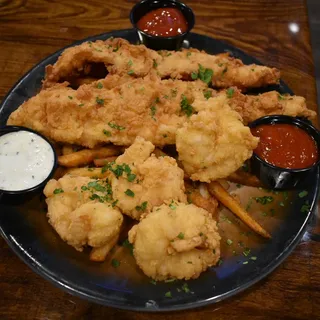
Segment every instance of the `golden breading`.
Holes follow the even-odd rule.
[[[114,199],[117,199],[117,205],[123,213],[135,219],[139,220],[142,214],[150,212],[154,206],[158,206],[164,203],[166,200],[173,199],[177,201],[186,202],[184,182],[184,173],[177,165],[176,160],[170,157],[162,157],[158,158],[154,155],[149,156],[154,149],[154,145],[140,137],[137,137],[134,143],[126,150],[124,154],[118,157],[115,164],[112,168],[114,174],[111,182]],[[125,172],[120,176],[117,175],[120,166]]]
[[[252,152],[257,146],[259,139],[252,135],[249,128],[244,126],[238,113],[233,111],[227,104],[223,103],[215,108],[211,106],[192,116],[189,121],[185,123],[183,127],[177,130],[176,143],[179,159],[182,163],[185,171],[190,177],[193,180],[208,182],[227,177],[241,166],[244,162],[252,156]],[[210,101],[205,101],[202,105],[205,103],[210,105]]]
[[[213,73],[211,82],[214,87],[221,88],[227,88],[232,86],[236,86],[240,88],[250,88],[261,87],[272,84],[278,83],[280,79],[280,71],[277,69],[253,64],[249,65],[244,65],[242,61],[231,57],[227,54],[210,55],[205,52],[194,49],[188,50],[185,49],[181,51],[172,51],[174,52],[164,51],[160,52],[163,58],[157,59],[158,66],[157,69],[161,78],[167,78],[192,80],[198,73],[201,65],[205,69],[211,69]]]
[[[220,236],[219,236],[216,223],[208,212],[191,204],[186,204],[178,203],[173,201],[168,205],[163,205],[155,209],[129,231],[129,240],[134,246],[134,256],[138,265],[146,275],[156,280],[163,281],[171,278],[182,279],[195,279],[209,267],[213,266],[218,262],[220,255]]]
[[[132,75],[132,77],[139,77],[147,75],[153,67],[153,56],[158,54],[147,49],[144,45],[131,45],[127,40],[110,38],[106,41],[98,40],[94,42],[85,42],[79,45],[68,48],[62,53],[57,62],[53,66],[49,64],[46,68],[46,76],[42,87],[47,88],[57,83],[60,83],[81,75],[89,74],[90,65],[87,63],[103,63],[107,69],[109,73],[120,75]]]
[[[123,220],[123,216],[117,208],[114,208],[107,202],[100,203],[98,197],[105,197],[105,191],[96,191],[96,189],[106,188],[105,183],[101,180],[94,180],[87,177],[82,177],[67,175],[57,181],[53,179],[48,182],[44,190],[48,207],[48,214],[49,222],[62,239],[79,251],[82,251],[84,246],[87,245],[98,248],[114,241],[119,235]],[[93,200],[93,194],[96,195]],[[101,187],[97,188],[97,184]]]

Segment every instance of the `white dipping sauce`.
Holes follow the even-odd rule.
[[[31,132],[21,130],[21,131],[8,133],[0,136],[0,189],[8,191],[14,191],[25,190],[36,186],[40,184],[48,177],[52,170],[54,165],[54,153],[50,144],[40,136]]]

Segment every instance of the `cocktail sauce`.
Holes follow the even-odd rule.
[[[312,136],[311,136],[304,130],[294,125],[286,124],[277,124],[260,125],[250,129],[253,135],[260,138],[258,146],[254,151],[260,158],[272,165],[288,169],[300,169],[310,167],[318,161],[319,156],[317,146]]]
[[[149,12],[145,15],[138,21],[137,26],[140,30],[150,35],[162,37],[170,37],[179,35],[184,33],[187,31],[188,27],[187,21],[181,11],[175,8],[171,8],[160,8]]]

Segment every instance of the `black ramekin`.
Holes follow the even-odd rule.
[[[178,1],[172,0],[143,0],[136,4],[132,9],[130,15],[130,20],[133,26],[136,30],[138,34],[141,43],[145,45],[149,48],[155,50],[178,50],[182,47],[183,41],[194,26],[195,22],[195,17],[192,9],[183,3]],[[140,19],[147,13],[153,10],[165,7],[171,7],[179,9],[185,17],[188,24],[188,28],[186,32],[180,35],[175,36],[171,37],[165,37],[153,36],[146,33],[138,29],[137,24]]]
[[[265,187],[273,189],[289,189],[307,186],[310,175],[314,174],[320,162],[320,158],[315,164],[309,167],[301,169],[287,169],[275,166],[268,163],[259,157],[257,154],[253,153],[251,160],[251,170],[260,180]],[[271,116],[266,116],[258,119],[249,124],[250,129],[263,124],[275,124],[277,123],[294,125],[304,130],[313,138],[317,145],[318,152],[320,152],[320,132],[307,120],[288,116],[278,115]]]
[[[25,127],[19,126],[6,126],[1,128],[0,129],[0,136],[13,132],[22,131],[26,131],[31,132],[39,136],[49,143],[53,151],[54,157],[54,161],[53,166],[51,171],[45,180],[44,180],[39,184],[33,187],[26,189],[22,190],[12,191],[0,189],[0,199],[3,195],[7,195],[11,197],[14,196],[24,196],[28,194],[32,194],[43,188],[48,181],[53,175],[58,165],[58,158],[55,150],[51,142],[44,136],[35,131]]]

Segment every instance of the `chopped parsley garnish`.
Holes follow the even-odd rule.
[[[112,259],[111,264],[114,268],[118,268],[120,265],[120,261],[119,261],[116,259]]]
[[[54,190],[53,193],[55,194],[59,194],[64,192],[64,190],[60,188],[58,188]]]
[[[212,92],[208,90],[209,91],[205,91],[203,94],[204,96],[207,100],[211,97],[212,97]]]
[[[306,204],[303,204],[300,210],[300,212],[304,213],[308,213],[309,212],[311,207],[308,200],[304,203]]]
[[[156,60],[154,58],[153,61],[153,67],[156,68],[157,68],[158,64]]]
[[[232,88],[230,88],[226,90],[226,94],[228,98],[232,98],[234,94],[234,89]]]
[[[172,296],[171,291],[169,291],[165,293],[165,297],[168,298],[172,298]]]
[[[142,212],[146,210],[148,202],[146,201],[144,202],[139,206],[137,206],[135,207],[137,211],[142,211]]]
[[[108,122],[109,127],[112,127],[110,128],[115,129],[121,131],[125,129],[125,127],[120,126],[114,123]]]
[[[253,201],[253,200],[251,197],[249,201],[248,202],[248,203],[246,207],[246,211],[249,211],[252,205]]]
[[[280,94],[278,94],[278,100],[285,100],[285,97]]]
[[[81,186],[81,190],[86,191],[88,190],[88,187],[85,186]]]
[[[81,107],[85,105],[84,104],[82,103],[77,106]]]
[[[98,98],[100,97],[96,97],[96,103],[102,105],[104,104],[104,99]]]
[[[284,202],[280,201],[282,202],[279,202],[279,206],[284,207],[285,206]]]
[[[258,260],[257,259],[257,257],[256,256],[252,256],[250,259],[254,261]]]
[[[133,252],[134,248],[133,244],[130,243],[128,239],[127,239],[123,241],[122,246],[130,250],[131,255],[133,256]]]
[[[243,255],[247,257],[250,253],[252,251],[248,248],[245,248],[244,252],[243,250]]]
[[[71,101],[73,98],[72,96],[68,96],[68,97]]]
[[[189,117],[193,114],[194,110],[192,106],[185,95],[182,95],[182,99],[180,103],[181,110]]]
[[[231,244],[232,246],[233,241],[231,239],[227,239],[226,243],[230,246]]]
[[[158,284],[157,283],[156,281],[152,279],[151,281],[150,279],[150,283],[154,285]]]
[[[223,66],[223,63],[219,63],[218,66],[221,67]]]
[[[191,52],[187,52],[187,57],[190,57],[192,53]]]
[[[91,181],[93,182],[89,182],[88,185],[89,188],[93,188],[95,190],[99,192],[106,192],[107,189],[96,181]]]
[[[103,134],[109,137],[111,136],[111,132],[104,129],[103,132]]]
[[[173,210],[177,209],[176,208],[174,201],[172,199],[172,201],[169,205],[169,207]]]
[[[190,291],[190,290],[187,283],[184,283],[182,287],[182,289],[185,293],[189,293]]]
[[[194,80],[198,79],[198,73],[196,72],[192,72],[191,75],[192,80]]]
[[[128,62],[128,66],[131,67],[133,64],[132,60],[130,59]]]
[[[156,105],[154,105],[160,102],[160,100],[158,96],[154,101],[151,107],[150,106],[151,114],[152,119],[156,120],[154,116],[155,116],[156,112]]]
[[[133,75],[134,73],[134,71],[132,70],[130,70],[126,73],[129,75]]]
[[[131,197],[135,197],[133,196],[135,195],[133,191],[129,189],[128,189],[124,192],[127,196]]]
[[[168,279],[163,282],[167,283],[171,283],[177,280],[174,278],[171,279]]]
[[[208,86],[211,82],[213,74],[213,70],[211,69],[205,68],[201,65],[199,63],[199,66],[198,73],[193,72],[191,75],[192,79],[195,80],[198,78],[202,81],[206,83]]]
[[[99,89],[102,89],[103,87],[102,83],[100,81],[97,85],[98,90]]]
[[[129,182],[133,182],[135,180],[136,176],[136,175],[132,173],[128,173],[130,174],[127,174],[127,179]]]
[[[177,237],[180,239],[184,239],[184,234],[181,232],[180,232]]]
[[[303,191],[298,194],[299,198],[302,198],[308,195],[308,191],[305,190]]]
[[[222,72],[222,76],[223,75],[228,71],[228,68],[226,66]]]
[[[256,197],[254,198],[257,203],[261,203],[263,205],[267,205],[265,204],[272,203],[274,200],[275,199],[271,196],[265,196],[261,197]]]
[[[116,200],[112,202],[112,207],[115,207],[117,204],[119,200]]]
[[[285,191],[283,192],[284,200],[288,200],[288,193],[289,192]]]
[[[248,261],[244,261],[243,263],[244,265],[248,264]]]
[[[253,72],[256,70],[253,68],[250,70]]]
[[[117,47],[113,49],[113,52],[117,52],[119,49],[118,45]]]

